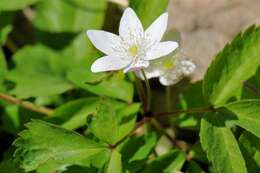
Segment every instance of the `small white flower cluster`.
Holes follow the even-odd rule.
[[[173,56],[169,56],[161,58],[160,59],[151,61],[149,67],[144,69],[145,73],[149,79],[152,78],[159,78],[160,83],[163,85],[167,86],[172,85],[177,83],[186,76],[187,76],[191,75],[194,71],[196,67],[194,63],[190,60],[185,57],[181,52],[179,52]],[[140,72],[136,72],[137,76],[143,79],[142,75]]]
[[[179,47],[178,43],[173,41],[168,41],[160,42],[167,28],[168,18],[168,14],[164,13],[154,21],[148,29],[144,31],[142,24],[136,14],[131,8],[126,8],[120,21],[119,32],[119,36],[102,30],[88,30],[87,35],[95,47],[107,55],[106,56],[99,58],[92,64],[91,69],[92,72],[99,72],[121,70],[125,72],[134,71],[139,74],[140,69],[144,69],[148,78],[159,77],[160,81],[163,85],[170,85],[175,83],[184,75],[188,75],[194,71],[195,66],[190,60],[179,60],[179,58],[161,58],[171,53]],[[159,58],[163,60],[158,60]]]

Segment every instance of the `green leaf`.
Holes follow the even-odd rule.
[[[68,81],[67,81],[65,72],[67,67],[66,62],[63,62],[59,54],[45,47],[40,45],[34,46],[27,46],[15,54],[13,58],[16,66],[8,75],[8,79],[16,83],[16,87],[10,92],[21,98],[26,98],[40,96],[47,96],[56,94],[60,94],[72,88],[72,84]]]
[[[0,49],[0,90],[2,90],[2,86],[1,86],[4,81],[5,76],[7,71],[7,66],[4,54],[1,48]]]
[[[245,159],[248,170],[249,173],[255,173],[259,171],[260,169],[260,139],[248,132],[244,132],[239,138],[239,145],[241,149],[241,151]]]
[[[122,173],[122,166],[121,159],[121,155],[122,154],[118,153],[115,149],[112,153],[109,163],[107,168],[106,173]]]
[[[76,83],[74,84],[93,93],[102,96],[106,96],[118,99],[129,102],[132,102],[133,97],[134,93],[134,88],[132,83],[123,78],[119,75],[117,74],[121,72],[118,72],[111,76],[109,76],[101,81],[96,83],[81,83],[84,82],[79,80],[77,81],[71,81]]]
[[[178,104],[179,109],[183,109],[185,110],[193,108],[204,107],[205,107],[208,105],[205,100],[202,93],[202,81],[199,81],[183,89],[183,90],[179,96],[179,100]],[[200,125],[200,121],[202,117],[202,115],[198,113],[195,113],[191,114],[182,114],[176,117],[172,118],[173,122],[174,120],[174,125],[176,125],[181,128],[185,128],[198,130]]]
[[[168,153],[158,157],[155,159],[150,163],[147,166],[142,173],[156,173],[160,172],[165,173],[171,173],[176,171],[180,171],[186,159],[185,156],[185,154],[180,151],[174,150],[173,150]]]
[[[187,169],[186,173],[205,173],[205,172],[196,162],[192,161],[190,161],[188,167],[188,171]]]
[[[97,137],[101,140],[104,141],[109,144],[115,144],[122,139],[128,134],[131,132],[134,127],[136,118],[135,114],[136,114],[139,109],[139,105],[131,105],[127,107],[122,108],[120,112],[116,112],[115,106],[114,105],[115,103],[107,99],[103,99],[105,100],[101,100],[97,107],[97,111],[95,115],[93,115],[89,126],[89,130]]]
[[[228,104],[224,106],[226,108],[234,114],[234,116],[228,121],[235,124],[249,131],[260,138],[260,100],[242,100],[244,101],[240,101]]]
[[[72,3],[72,1],[64,0],[43,0],[38,3],[36,10],[36,15],[32,23],[39,29],[44,31],[53,32],[77,32],[84,31],[88,29],[98,29],[102,27],[106,8],[107,0],[99,0],[95,6],[89,5],[94,3],[85,1],[85,7],[83,8],[75,5],[76,1]]]
[[[69,46],[68,46],[63,50],[62,54],[63,54],[65,59],[69,62],[70,68],[67,73],[67,79],[79,86],[86,84],[84,83],[97,83],[109,75],[109,73],[95,73],[91,72],[91,66],[94,61],[100,56],[101,56],[99,52],[92,46],[92,44],[87,37],[85,32],[83,32],[77,36],[76,37]]]
[[[205,152],[202,149],[200,142],[196,142],[191,148],[188,154],[188,157],[190,157],[194,160],[208,164],[209,163]]]
[[[243,158],[236,140],[231,130],[227,128],[221,118],[221,115],[217,113],[207,113],[201,121],[200,140],[203,148],[206,152],[209,160],[212,161],[214,168],[220,173],[247,173],[247,168],[246,170],[245,162]]]
[[[93,9],[97,11],[97,12],[103,10],[104,10],[105,4],[106,1],[102,0],[96,0],[94,4],[93,1],[94,0],[66,0],[70,3],[79,7],[89,9]]]
[[[8,0],[1,0],[0,3],[0,10],[3,11],[9,11],[18,10],[26,7],[27,6],[31,5],[37,2],[38,1],[40,0],[10,0],[12,1]]]
[[[86,167],[72,166],[70,167],[69,167],[62,173],[97,173],[98,171],[97,169],[92,167],[90,168]]]
[[[21,169],[19,167],[16,163],[12,162],[14,161],[10,159],[12,158],[8,159],[6,159],[2,161],[1,160],[0,167],[0,173],[8,173],[6,172],[11,173],[23,173],[25,172]]]
[[[52,115],[48,118],[46,120],[53,123],[60,125],[65,128],[73,130],[83,126],[87,123],[86,122],[87,116],[96,112],[96,108],[99,100],[99,98],[95,97],[89,97],[91,98],[86,98],[75,100],[72,101],[64,104],[57,108]]]
[[[13,14],[9,12],[4,12],[0,11],[0,46],[4,45],[7,39],[8,35],[11,31],[13,27],[12,27],[11,23]],[[0,8],[1,10],[1,5],[2,1],[0,1]]]
[[[29,110],[16,105],[8,104],[4,107],[4,111],[6,111],[2,114],[1,121],[3,122],[2,129],[3,129],[7,132],[15,135],[19,132],[25,128],[23,124],[27,123],[31,121],[31,119],[35,119],[42,118],[42,115]]]
[[[168,6],[169,0],[159,0],[161,1],[155,0],[130,0],[130,6],[135,10],[137,14],[140,18],[144,27],[148,27],[153,21],[163,13],[167,11],[166,10]]]
[[[154,148],[157,142],[157,136],[154,134],[156,133],[150,133],[148,134],[143,136],[135,137],[131,137],[123,143],[120,147],[120,153],[122,154],[122,158],[124,167],[125,168],[130,172],[132,173],[136,172],[142,168],[143,168],[148,157]]]
[[[220,52],[210,66],[208,70],[204,79],[204,85],[203,83],[205,97],[216,107],[225,103],[231,98],[237,96],[242,88],[244,82],[255,74],[260,64],[260,51],[259,53],[260,45],[260,27],[253,26],[246,31],[242,35],[241,33],[229,44]]]
[[[59,164],[59,168],[64,167],[71,165],[83,165],[89,164],[89,158],[101,154],[110,153],[110,151],[104,143],[96,142],[82,136],[77,133],[59,127],[39,120],[35,120],[26,125],[28,130],[21,132],[19,138],[13,143],[17,148],[14,155],[16,161],[20,163],[21,167],[27,171],[31,171],[36,169],[43,164],[53,161]]]

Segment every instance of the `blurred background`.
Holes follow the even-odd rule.
[[[182,35],[182,47],[184,52],[195,61],[198,67],[195,76],[194,75],[195,80],[202,79],[205,72],[209,64],[214,57],[214,55],[222,49],[226,43],[233,39],[238,32],[254,24],[260,24],[260,0],[187,0],[171,0],[169,5],[170,19],[170,26],[178,29]]]

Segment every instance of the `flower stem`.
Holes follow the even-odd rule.
[[[145,73],[143,69],[141,69],[142,74],[144,78],[145,82],[147,95],[146,96],[147,104],[145,109],[147,113],[148,112],[150,111],[151,101],[151,97],[152,97],[151,93],[151,89],[150,84]]]
[[[172,98],[171,87],[172,86],[166,86],[166,103],[167,111],[171,111],[172,101],[171,96]]]
[[[38,106],[30,102],[20,100],[12,96],[2,93],[0,93],[0,99],[2,99],[12,104],[14,104],[30,110],[36,112],[47,115],[49,115],[53,113],[53,110],[50,109],[45,107]]]
[[[137,76],[135,80],[136,87],[138,94],[139,98],[143,105],[143,107],[146,107],[146,103],[147,105],[145,98],[145,94],[142,82],[141,81]]]
[[[178,110],[170,112],[166,112],[156,113],[155,112],[154,117],[160,117],[164,116],[177,115],[183,113],[202,113],[211,112],[215,112],[215,110],[211,107],[205,107],[201,108],[197,108],[185,110]]]

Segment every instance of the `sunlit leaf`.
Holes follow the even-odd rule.
[[[21,9],[26,7],[27,6],[31,5],[37,2],[38,1],[40,0],[1,0],[0,3],[0,10],[3,11],[9,11]]]
[[[204,95],[213,105],[218,106],[227,102],[231,98],[237,96],[241,91],[244,82],[255,74],[260,64],[260,51],[259,53],[260,45],[260,28],[253,26],[243,33],[238,34],[238,36],[220,52],[210,66],[205,76],[203,85],[204,89]]]
[[[15,159],[20,163],[21,167],[27,171],[31,171],[36,169],[43,164],[51,161],[52,160],[59,164],[60,167],[63,167],[75,164],[80,165],[84,165],[86,160],[94,155],[106,153],[110,152],[106,145],[102,143],[93,141],[82,136],[76,133],[45,122],[38,120],[36,120],[26,125],[28,130],[21,132],[19,138],[13,143],[17,148],[15,152]]]
[[[201,121],[200,137],[201,145],[202,143],[202,148],[206,151],[208,159],[212,162],[214,167],[217,172],[224,173],[247,173],[245,162],[243,158],[237,142],[232,132],[229,128],[225,127],[224,121],[222,121],[221,116],[217,113],[207,113]]]

